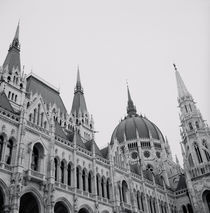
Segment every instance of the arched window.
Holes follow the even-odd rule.
[[[189,106],[190,110],[192,113],[192,108],[190,103]]]
[[[44,151],[43,147],[40,143],[36,143],[33,147],[32,155],[31,168],[31,169],[35,171],[39,171],[40,173],[42,160],[44,156]]]
[[[106,184],[107,198],[110,199],[110,187],[109,189],[110,185],[110,181],[108,177]]]
[[[70,187],[71,183],[71,171],[72,167],[71,169],[71,165],[72,164],[68,163],[67,172],[67,183]]]
[[[190,167],[194,167],[194,163],[192,157],[192,156],[193,155],[189,154],[188,160]]]
[[[139,210],[141,209],[140,204],[140,192],[138,190],[137,195],[137,206]]]
[[[124,181],[126,180],[123,180],[122,185],[122,192],[123,202],[127,203],[127,198],[128,186],[126,182]]]
[[[149,199],[149,202],[150,212],[153,213],[152,200],[151,196]]]
[[[80,180],[79,182],[80,176],[80,170],[78,166],[76,169],[76,171],[77,185],[77,189],[81,188],[80,187]]]
[[[33,171],[38,171],[38,165],[39,157],[39,153],[37,147],[34,146],[32,154],[32,158],[31,169],[35,170]]]
[[[187,114],[188,113],[187,106],[185,104],[185,108]]]
[[[187,208],[189,213],[193,213],[193,210],[191,204],[187,204]]]
[[[15,95],[15,103],[17,100],[17,95]]]
[[[141,194],[141,205],[143,212],[144,210],[144,201],[143,203],[144,196],[142,192]]]
[[[202,163],[203,162],[202,158],[199,147],[198,147],[197,143],[194,143],[194,146],[195,150],[198,160],[199,163]]]
[[[0,162],[2,160],[3,148],[4,137],[1,135],[0,138]]]
[[[199,129],[199,122],[197,120],[195,123],[197,129]]]
[[[11,93],[9,90],[8,97],[10,100]]]
[[[34,109],[34,110],[33,123],[37,122],[36,121],[36,116],[37,112],[36,114],[36,109]]]
[[[82,174],[83,190],[84,192],[86,189],[86,174],[85,169],[83,169]]]
[[[104,177],[102,177],[101,182],[101,187],[102,193],[102,197],[105,197],[104,188]]]
[[[192,130],[193,130],[193,127],[191,122],[189,122],[189,129]]]
[[[204,151],[207,161],[210,161],[210,154],[209,153],[205,148]]]
[[[6,164],[11,164],[12,154],[13,147],[13,143],[12,139],[9,139],[8,143],[7,141],[7,144],[5,152],[6,153],[5,158],[6,156],[5,160]]]
[[[92,177],[91,172],[89,172],[88,177],[88,192],[91,193],[92,193]]]
[[[57,158],[54,158],[55,174],[54,172],[55,181],[58,181],[58,162]]]
[[[65,165],[63,160],[62,160],[60,165],[61,175],[61,183],[64,183],[65,171],[64,172],[65,168]]]
[[[97,195],[99,196],[100,195],[99,190],[99,183],[100,177],[97,173],[96,179],[97,191]]]
[[[40,104],[38,104],[37,118],[37,125],[39,125],[40,117]]]
[[[187,213],[187,208],[183,205],[182,207],[183,213]]]

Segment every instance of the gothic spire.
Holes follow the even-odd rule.
[[[77,68],[77,77],[76,84],[75,93],[79,91],[83,93],[83,89],[81,85],[80,75],[79,66]]]
[[[177,84],[178,94],[178,98],[189,97],[191,97],[191,95],[187,89],[184,83],[184,81],[183,81],[179,72],[177,69],[176,65],[174,64],[173,64],[175,71],[176,78]]]
[[[74,90],[74,95],[71,111],[71,113],[76,115],[77,116],[80,114],[78,113],[86,114],[88,112],[87,109],[85,100],[83,92],[83,89],[81,85],[80,75],[79,68],[77,68],[77,75],[76,86]]]
[[[8,53],[5,60],[3,64],[3,69],[8,68],[8,71],[11,75],[13,68],[18,70],[20,71],[21,66],[20,59],[20,51],[19,34],[19,21],[17,26],[14,38],[9,48]]]
[[[136,113],[136,108],[131,98],[131,97],[128,85],[127,86],[128,99],[127,106],[127,114],[131,116],[131,115],[135,115]]]

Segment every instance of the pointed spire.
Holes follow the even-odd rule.
[[[131,115],[135,115],[136,113],[136,109],[135,105],[134,105],[132,100],[131,97],[128,85],[127,83],[127,92],[128,96],[127,109],[127,114],[131,116]]]
[[[191,95],[187,89],[184,83],[184,82],[181,77],[180,73],[179,73],[175,64],[173,64],[175,71],[176,79],[177,83],[178,95],[179,98],[187,97],[191,97]]]
[[[20,21],[18,21],[18,24],[15,35],[14,40],[16,39],[19,40],[19,31]]]
[[[9,48],[8,53],[5,60],[3,65],[3,69],[4,69],[8,68],[8,72],[11,74],[13,70],[18,68],[19,72],[21,71],[20,55],[20,51],[19,34],[19,21],[18,23],[15,34],[14,38]]]
[[[77,71],[77,79],[76,84],[75,93],[79,91],[83,93],[83,89],[81,85],[80,75],[79,66],[78,64]]]

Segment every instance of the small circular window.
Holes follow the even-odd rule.
[[[131,156],[133,158],[131,159],[136,159],[138,155],[137,152],[132,152]]]
[[[158,158],[160,158],[160,152],[156,152],[157,159]]]
[[[149,151],[145,151],[144,154],[145,157],[148,158],[150,157],[150,152]]]

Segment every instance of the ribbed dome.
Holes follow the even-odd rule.
[[[162,134],[156,125],[154,124],[146,118],[142,116],[136,115],[129,116],[131,115],[129,115],[123,120],[118,124],[113,133],[111,139],[111,144],[115,143],[114,142],[115,137],[120,143],[124,141],[124,136],[127,142],[129,140],[137,139],[137,131],[140,138],[150,138],[149,133],[150,132],[153,139],[161,140],[162,139],[163,141],[163,137]]]

